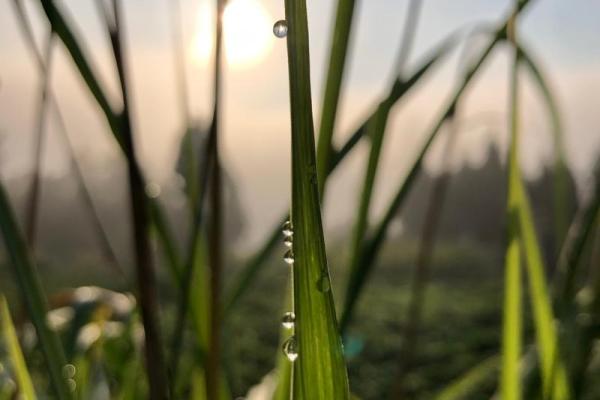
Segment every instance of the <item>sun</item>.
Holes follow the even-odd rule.
[[[223,15],[224,45],[225,56],[229,65],[235,67],[245,67],[255,65],[263,59],[272,46],[272,37],[271,33],[272,25],[271,19],[264,7],[256,0],[229,0]],[[214,12],[207,2],[202,2],[198,12],[197,27],[192,50],[194,60],[200,64],[207,64],[214,52]]]

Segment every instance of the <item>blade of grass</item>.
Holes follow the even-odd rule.
[[[557,332],[555,326],[551,300],[548,292],[541,252],[534,226],[530,204],[521,181],[519,179],[519,206],[518,215],[523,248],[525,255],[528,275],[530,300],[532,304],[542,376],[542,382],[544,390],[544,398],[561,399],[570,399],[570,390],[564,365],[560,356]]]
[[[115,63],[119,79],[123,104],[120,132],[126,157],[130,190],[130,205],[132,214],[134,247],[139,298],[145,337],[145,345],[146,369],[150,391],[150,399],[164,399],[169,397],[166,370],[162,346],[157,290],[149,238],[148,203],[145,191],[145,185],[141,170],[136,155],[130,113],[128,86],[124,60],[125,54],[122,48],[122,19],[120,7],[117,0],[113,0],[112,5],[114,20],[112,25],[107,17],[105,22],[109,33]]]
[[[122,138],[120,130],[122,121],[120,116],[111,108],[108,98],[103,90],[91,65],[85,56],[81,45],[63,15],[56,6],[53,0],[39,0],[54,32],[60,37],[88,88],[102,110],[113,133],[116,139],[123,148]]]
[[[18,285],[29,315],[36,329],[38,339],[46,361],[46,366],[51,383],[56,395],[60,400],[73,398],[62,376],[62,368],[67,362],[59,339],[55,332],[51,330],[47,324],[46,315],[48,309],[46,300],[39,277],[30,257],[29,251],[21,233],[19,230],[11,207],[3,185],[0,182],[0,227]]]
[[[568,211],[570,207],[567,190],[568,173],[566,163],[563,123],[562,125],[558,104],[544,73],[539,66],[539,62],[535,61],[530,52],[521,42],[519,45],[520,59],[521,63],[529,70],[540,91],[548,110],[552,125],[554,144],[554,199],[555,236],[554,240],[557,248],[563,242],[566,235],[568,222]]]
[[[292,224],[294,231],[293,244],[294,264],[293,268],[294,282],[294,303],[296,319],[295,336],[299,354],[293,369],[298,372],[294,381],[294,391],[301,390],[304,398],[316,400],[349,399],[348,383],[341,342],[338,330],[326,256],[320,211],[312,111],[310,81],[309,41],[306,4],[304,0],[285,0],[285,13],[289,28],[287,40],[290,93],[292,141]]]
[[[45,73],[42,77],[42,81],[40,85],[40,95],[37,107],[37,115],[35,128],[35,132],[33,136],[34,149],[33,154],[33,166],[32,179],[26,202],[27,208],[25,226],[26,237],[32,252],[35,248],[35,239],[37,228],[39,201],[41,193],[41,173],[44,150],[44,146],[46,139],[46,125],[49,95],[49,90],[51,79],[50,69],[51,65],[54,34],[50,32],[46,41],[44,52],[44,57],[46,68]]]
[[[404,391],[404,382],[413,365],[417,347],[419,343],[419,330],[421,325],[422,315],[426,298],[425,292],[429,279],[429,271],[444,202],[446,197],[447,188],[451,179],[450,162],[453,152],[457,134],[456,130],[457,126],[455,115],[449,123],[450,127],[449,138],[444,150],[444,161],[443,170],[435,180],[429,198],[421,235],[416,263],[411,286],[407,320],[402,345],[398,371],[393,385],[392,398],[406,398]]]
[[[277,379],[277,385],[272,400],[288,400],[293,398],[293,363],[290,362],[283,351],[278,351],[277,354],[275,371]],[[294,309],[293,302],[293,271],[290,271],[290,277],[288,286],[285,292],[285,297],[283,313],[287,313]],[[294,335],[294,326],[289,329],[285,326],[280,326],[279,343],[279,348],[282,350],[289,337]]]
[[[112,109],[91,65],[84,54],[83,49],[62,13],[55,5],[53,0],[39,0],[54,32],[58,35],[65,46],[82,78],[88,89],[98,104],[104,115],[114,137],[123,153],[127,153],[122,137],[122,117]],[[169,237],[170,233],[169,229],[161,229],[167,221],[163,218],[164,223],[155,223],[155,226],[160,234],[161,243],[167,253],[175,248],[171,244],[173,241],[172,236],[168,241],[164,240]],[[150,201],[155,209],[152,215],[164,215],[159,202],[152,198]],[[174,264],[170,268],[175,268]]]
[[[500,360],[498,356],[493,356],[486,359],[469,370],[463,375],[451,383],[441,391],[441,392],[434,396],[434,400],[457,400],[466,399],[481,386],[482,383],[498,370]]]
[[[596,237],[599,238],[600,214],[600,161],[596,166],[594,185],[594,191],[592,196],[580,210],[569,231],[568,239],[563,250],[561,260],[564,264],[559,267],[571,270],[578,270],[585,248],[593,243],[593,232],[596,231]],[[580,338],[570,373],[573,384],[573,398],[581,398],[589,378],[586,372],[593,355],[593,343],[597,335],[596,326],[593,322],[580,326]],[[581,310],[575,310],[580,315],[588,315],[597,318],[600,314],[600,273],[597,268],[598,264],[598,244],[592,256],[590,267],[594,268],[592,281],[585,290],[591,290],[593,300],[588,304],[584,304]],[[560,292],[564,297],[559,299],[558,317],[566,318],[567,314],[575,300]],[[574,295],[575,288],[570,288],[564,292]]]
[[[210,217],[208,227],[208,264],[210,272],[210,299],[209,303],[210,329],[209,346],[207,350],[207,357],[205,369],[207,397],[211,399],[219,399],[220,391],[221,369],[221,285],[223,265],[223,245],[222,241],[223,231],[222,175],[222,167],[219,153],[220,109],[221,104],[222,70],[223,13],[228,0],[216,0],[215,17],[215,46],[213,86],[213,112],[209,135],[212,140],[209,150],[212,156],[211,174],[209,182],[210,195],[209,199],[210,211]]]
[[[126,276],[111,245],[107,234],[103,227],[100,217],[96,211],[91,193],[85,181],[84,175],[77,156],[75,149],[70,140],[67,132],[66,123],[62,114],[57,100],[53,92],[52,88],[48,86],[48,96],[50,104],[54,110],[58,125],[58,131],[64,141],[77,183],[84,205],[90,216],[92,224],[104,256],[108,264],[121,276]],[[13,7],[19,27],[26,45],[33,57],[38,69],[38,73],[42,76],[48,75],[48,64],[37,49],[30,23],[23,9],[22,1],[18,0],[12,0]]]
[[[319,181],[319,191],[321,198],[324,198],[325,181],[328,174],[329,162],[333,148],[332,141],[346,61],[355,5],[355,0],[338,0],[334,29],[332,38],[328,70],[319,131],[317,149],[317,174]]]
[[[392,107],[395,103],[394,97],[390,94],[379,106],[373,117],[370,120],[366,127],[368,136],[370,139],[370,150],[367,167],[365,173],[356,220],[354,225],[353,236],[351,246],[351,255],[349,268],[351,280],[358,267],[365,234],[369,224],[368,218],[375,180],[377,173],[381,151],[386,131],[387,124]],[[416,27],[416,14],[420,0],[412,0],[407,15],[404,31],[396,67],[394,74],[400,74],[395,83],[403,81],[403,67],[409,55],[409,52]],[[392,88],[393,93],[395,84]]]
[[[228,314],[251,286],[252,282],[256,279],[260,270],[278,243],[281,227],[288,218],[287,214],[273,227],[270,234],[264,244],[250,259],[240,273],[228,293],[225,309],[225,314]],[[443,58],[455,44],[458,35],[456,34],[445,40],[432,51],[430,56],[415,71],[410,77],[403,81],[397,80],[384,101],[395,102],[399,101],[404,94],[408,93],[437,62]],[[338,151],[333,151],[327,176],[329,177],[331,174],[365,135],[367,130],[366,127],[377,111],[374,111],[359,127],[341,147]]]
[[[33,400],[37,399],[29,371],[26,364],[10,314],[10,311],[5,297],[0,295],[0,326],[2,330],[2,337],[9,356],[17,383],[18,392],[23,399],[28,400]]]
[[[440,129],[453,114],[457,103],[473,78],[496,45],[506,37],[507,20],[497,28],[490,42],[481,53],[477,59],[466,72],[462,82],[456,90],[441,116],[430,132],[416,160],[387,209],[382,219],[375,229],[374,234],[365,242],[360,261],[356,270],[351,271],[352,275],[347,286],[345,300],[340,326],[342,333],[346,330],[351,318],[355,305],[373,267],[376,263],[378,253],[385,239],[388,227],[397,214],[421,169],[424,157]],[[527,5],[532,4],[533,0],[520,1],[516,10],[517,14],[523,11]]]
[[[508,22],[507,31],[508,39],[511,43],[514,51],[514,59],[512,63],[510,89],[510,147],[508,157],[508,182],[507,209],[508,235],[505,262],[505,280],[503,318],[502,349],[502,367],[500,377],[500,389],[503,399],[510,400],[517,400],[522,398],[522,391],[519,374],[519,360],[522,350],[522,329],[521,244],[519,237],[520,226],[518,217],[520,180],[518,158],[518,135],[519,129],[518,102],[518,54],[516,49],[515,28],[517,14],[516,10]]]

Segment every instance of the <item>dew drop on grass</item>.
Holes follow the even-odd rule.
[[[284,245],[288,248],[292,248],[293,242],[292,237],[285,237],[284,240]]]
[[[283,315],[282,320],[282,326],[286,329],[291,329],[294,327],[295,319],[295,314],[292,312],[287,312]]]
[[[328,292],[331,288],[330,280],[328,276],[326,275],[324,276],[322,276],[318,282],[318,290],[324,293]]]
[[[293,265],[294,261],[294,255],[291,249],[290,248],[285,254],[283,258],[286,264],[287,263],[289,265]]]
[[[76,381],[73,379],[67,379],[67,386],[68,386],[70,391],[74,393],[77,387]]]
[[[288,28],[287,21],[285,20],[279,20],[274,24],[273,28],[273,32],[274,34],[277,38],[282,38],[286,37],[288,32]]]
[[[282,347],[283,353],[285,354],[289,361],[294,362],[298,357],[298,347],[297,342],[295,336],[291,337],[285,341]]]
[[[62,370],[63,376],[65,379],[69,379],[74,377],[76,372],[76,369],[74,365],[70,364],[65,364]]]
[[[293,235],[293,229],[290,221],[286,221],[283,226],[282,231],[284,237],[292,237]]]

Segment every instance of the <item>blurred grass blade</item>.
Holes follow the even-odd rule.
[[[324,98],[323,102],[318,139],[317,152],[317,174],[319,181],[319,191],[321,198],[323,198],[326,178],[328,174],[328,169],[332,151],[332,140],[334,131],[339,100],[345,68],[346,61],[355,5],[355,0],[338,0],[337,7],[334,30],[331,40],[331,46]]]
[[[500,37],[496,35],[489,45],[484,50],[477,61],[467,72],[462,84],[458,87],[442,115],[427,136],[426,140],[408,174],[400,186],[382,219],[375,229],[374,235],[366,240],[360,253],[360,259],[351,273],[347,286],[344,306],[340,326],[343,333],[350,321],[356,301],[367,281],[368,276],[375,264],[378,253],[384,241],[388,227],[397,214],[404,201],[421,170],[422,163],[426,154],[441,128],[454,113],[456,105],[475,73],[487,58]]]
[[[49,106],[49,95],[51,80],[51,64],[54,40],[54,33],[51,31],[48,35],[45,45],[43,58],[45,67],[40,86],[39,96],[39,100],[37,104],[35,129],[34,138],[33,164],[32,178],[26,202],[27,208],[25,223],[25,230],[27,241],[32,251],[35,251],[35,243],[37,228],[39,205],[42,184],[41,179],[44,150],[44,146],[47,139],[46,126],[47,117]]]
[[[508,157],[508,183],[507,208],[508,234],[505,261],[505,270],[502,345],[502,367],[500,377],[500,390],[503,400],[517,400],[522,398],[522,390],[519,372],[519,360],[522,350],[522,303],[521,270],[521,243],[519,237],[519,200],[520,180],[518,158],[518,137],[519,131],[518,102],[518,54],[516,49],[515,28],[517,15],[515,11],[509,21],[507,32],[509,40],[513,45],[514,57],[511,69],[510,96],[510,145]]]
[[[121,4],[117,0],[113,0],[112,4],[113,22],[105,13],[105,23],[110,39],[112,51],[120,86],[123,103],[123,110],[120,116],[120,133],[127,164],[129,184],[129,200],[131,209],[132,229],[139,303],[144,329],[144,346],[147,375],[151,399],[161,399],[168,398],[168,383],[165,360],[163,350],[156,278],[150,245],[149,232],[150,225],[148,216],[149,204],[145,190],[146,186],[136,154],[134,136],[131,122],[129,88],[125,60],[126,54],[122,46],[122,23]]]
[[[559,351],[559,345],[552,308],[552,303],[548,291],[545,275],[546,271],[543,264],[541,252],[534,226],[530,205],[521,181],[519,179],[519,210],[518,214],[522,241],[527,266],[530,298],[532,304],[542,376],[542,381],[544,392],[544,398],[561,399],[568,399],[570,391],[565,369]]]
[[[38,339],[46,361],[46,366],[50,380],[57,397],[61,400],[71,398],[71,394],[62,375],[62,369],[66,362],[63,350],[59,339],[55,332],[51,330],[47,324],[46,315],[48,309],[45,296],[36,270],[31,261],[29,253],[22,235],[18,228],[3,185],[0,182],[0,227],[13,269],[23,300],[27,307],[28,313],[36,329]]]
[[[552,302],[549,295],[545,276],[546,272],[542,259],[541,251],[535,230],[531,208],[521,176],[518,157],[519,126],[518,77],[518,68],[522,54],[517,45],[516,32],[516,15],[508,32],[508,37],[513,47],[514,55],[514,63],[512,67],[511,94],[511,147],[509,163],[509,198],[510,232],[514,230],[518,232],[526,262],[529,286],[530,301],[532,305],[538,352],[542,375],[542,395],[544,399],[566,399],[570,397],[566,372],[558,352],[558,343],[552,308]],[[514,238],[509,236],[509,247]],[[518,222],[518,228],[511,226]]]
[[[24,400],[35,400],[36,396],[32,381],[26,364],[10,314],[10,311],[5,297],[0,295],[0,324],[4,346],[7,351],[17,383],[18,391]]]
[[[493,356],[486,359],[469,370],[466,373],[456,380],[452,382],[439,393],[432,398],[435,400],[465,400],[471,398],[473,392],[476,392],[487,379],[498,370],[499,362],[500,361],[498,356]]]
[[[456,115],[449,122],[449,136],[444,150],[443,169],[435,179],[430,193],[420,236],[417,255],[410,288],[410,295],[406,320],[399,359],[399,365],[393,387],[394,398],[406,398],[404,383],[413,366],[419,343],[419,331],[422,324],[423,314],[425,309],[426,291],[430,278],[430,265],[436,243],[436,238],[451,177],[450,164],[454,150],[457,133]]]
[[[385,239],[388,227],[396,216],[419,173],[426,153],[440,130],[445,123],[454,113],[456,105],[471,81],[498,42],[502,41],[505,37],[508,20],[499,26],[490,42],[484,49],[476,60],[466,72],[462,82],[456,90],[441,116],[428,135],[426,141],[404,181],[400,186],[380,223],[376,227],[372,236],[366,240],[356,270],[352,271],[346,290],[345,300],[340,326],[342,333],[346,330],[351,319],[354,308],[371,271],[375,266],[379,251]],[[402,81],[397,81],[392,89],[390,96],[396,96],[402,87]],[[523,11],[526,5],[531,4],[531,0],[520,1],[516,11],[517,14]]]
[[[338,330],[326,256],[319,202],[310,83],[309,41],[306,5],[305,0],[285,0],[285,14],[289,29],[287,39],[290,91],[292,139],[292,225],[294,230],[293,245],[294,302],[296,318],[295,336],[298,347],[298,356],[293,370],[297,372],[293,390],[302,390],[304,398],[314,400],[349,399],[348,383],[341,342]]]
[[[90,190],[86,184],[82,168],[79,162],[75,149],[70,140],[67,130],[65,121],[56,98],[50,87],[48,87],[48,95],[50,103],[54,107],[54,111],[58,125],[58,131],[64,141],[65,146],[77,181],[78,188],[82,196],[83,203],[90,216],[93,227],[98,238],[102,253],[106,259],[107,263],[114,268],[117,273],[123,276],[126,275],[111,245],[108,235],[104,229],[101,219],[96,210]],[[42,56],[38,50],[35,41],[31,25],[25,13],[21,0],[13,0],[12,2],[18,24],[23,36],[26,45],[33,57],[38,69],[38,73],[44,77],[48,75],[48,63]]]
[[[367,125],[367,134],[370,140],[370,149],[367,167],[365,173],[356,220],[354,226],[352,243],[351,243],[350,274],[351,279],[358,267],[365,234],[369,224],[368,218],[380,157],[389,117],[392,107],[395,103],[395,88],[398,83],[403,83],[402,69],[408,57],[416,25],[415,4],[421,0],[410,0],[410,11],[407,16],[396,68],[393,75],[400,74],[395,80],[389,95],[379,106]]]
[[[120,118],[113,110],[104,91],[101,86],[98,79],[84,53],[81,46],[62,13],[59,10],[54,3],[54,0],[39,0],[50,23],[55,33],[60,37],[91,93],[102,110],[115,137],[122,147],[123,143],[120,128],[121,123]]]
[[[559,110],[556,99],[544,74],[540,67],[538,62],[533,59],[531,54],[522,44],[519,44],[520,62],[527,67],[539,89],[547,106],[552,125],[554,144],[554,197],[553,202],[555,225],[554,243],[557,249],[563,242],[567,233],[568,221],[568,212],[571,208],[569,201],[567,184],[568,180],[568,172],[566,164],[565,144],[564,142],[565,136]]]
[[[279,242],[281,226],[289,218],[285,216],[278,221],[276,225],[272,228],[271,233],[261,248],[250,259],[237,277],[228,293],[225,309],[226,316],[229,313],[250,287],[263,265]],[[415,86],[436,63],[453,48],[457,41],[458,35],[455,34],[438,45],[408,79],[394,82],[393,87],[383,101],[394,103],[398,101]],[[336,169],[351,151],[366,134],[368,124],[375,114],[377,110],[370,115],[338,150],[334,151],[331,156],[327,177]]]

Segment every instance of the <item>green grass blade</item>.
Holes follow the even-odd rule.
[[[463,375],[451,383],[441,391],[441,392],[434,396],[434,400],[465,400],[469,398],[473,392],[480,388],[482,383],[486,381],[493,374],[498,370],[500,360],[498,356],[493,356],[486,359],[469,370]]]
[[[292,139],[292,223],[294,231],[293,248],[295,259],[293,268],[294,282],[294,300],[296,319],[295,335],[297,342],[299,355],[294,368],[298,373],[293,385],[302,389],[303,398],[315,400],[349,399],[348,383],[340,336],[338,330],[326,256],[319,202],[311,97],[310,80],[308,29],[306,5],[305,0],[285,0],[285,11],[289,29],[287,40],[290,90]]]
[[[0,326],[2,330],[2,335],[14,372],[17,383],[19,393],[26,400],[35,400],[36,396],[32,381],[26,364],[10,314],[10,311],[5,297],[0,295]]]
[[[502,344],[502,367],[500,377],[500,389],[503,399],[510,400],[517,400],[522,398],[522,390],[519,372],[519,360],[522,350],[522,303],[521,270],[521,243],[519,239],[520,227],[518,218],[520,181],[518,158],[518,92],[517,72],[518,68],[518,57],[515,45],[514,52],[514,60],[512,65],[510,89],[511,103],[510,128],[511,135],[508,159],[508,188],[507,209],[508,235],[505,262],[505,270]],[[516,12],[510,18],[508,33],[509,39],[514,45],[514,26],[516,22]]]
[[[31,260],[30,255],[22,235],[17,226],[15,218],[3,185],[0,182],[0,229],[4,238],[5,245],[10,257],[11,263],[23,300],[26,305],[29,315],[36,329],[39,342],[44,354],[49,377],[58,398],[62,400],[71,398],[71,394],[62,375],[62,369],[66,362],[65,356],[59,339],[55,332],[51,330],[47,324],[46,315],[48,309],[45,296],[36,270]]]
[[[56,6],[53,0],[39,0],[48,19],[54,31],[61,39],[91,93],[102,110],[113,133],[117,141],[123,146],[120,128],[121,122],[119,117],[113,110],[107,96],[103,90],[95,73],[90,63],[85,56],[81,46],[63,14]]]
[[[354,307],[371,271],[374,267],[378,253],[385,239],[387,229],[402,205],[420,172],[424,158],[431,145],[444,124],[454,113],[456,105],[475,73],[487,58],[500,38],[497,34],[482,53],[479,58],[467,72],[465,78],[452,97],[441,116],[427,136],[426,141],[406,177],[400,186],[381,221],[377,226],[372,237],[367,239],[363,247],[357,267],[352,272],[346,290],[345,302],[340,325],[343,333],[347,327],[350,321]]]
[[[333,147],[332,142],[339,100],[345,68],[345,65],[355,5],[355,0],[339,0],[338,2],[334,30],[332,39],[328,71],[319,131],[317,150],[317,174],[319,181],[319,192],[322,199],[324,196],[324,189]]]
[[[288,400],[292,398],[293,380],[293,363],[290,362],[283,351],[278,351],[277,354],[275,371],[277,380],[277,386],[273,396],[272,400]],[[292,289],[293,285],[293,276],[290,270],[290,283],[285,293],[284,308],[282,314],[293,310],[293,303],[292,299],[293,293]],[[290,336],[294,335],[294,325],[289,329],[282,325],[280,331],[279,349],[283,349],[284,343],[288,340]]]
[[[562,399],[569,399],[569,388],[564,367],[558,355],[558,343],[552,307],[552,302],[548,293],[544,266],[538,239],[535,230],[530,204],[522,180],[518,159],[519,124],[518,103],[518,68],[522,54],[518,47],[515,33],[516,15],[509,33],[509,39],[514,49],[514,63],[512,69],[511,94],[512,99],[511,104],[511,146],[509,164],[509,207],[511,230],[516,230],[520,239],[526,261],[529,286],[530,301],[532,305],[538,352],[542,375],[543,398]],[[509,237],[509,252],[511,244],[513,237]],[[517,223],[519,228],[512,228],[513,223]],[[516,217],[516,221],[511,220]]]
[[[554,143],[554,202],[555,234],[555,243],[557,248],[563,242],[566,235],[568,222],[568,211],[570,208],[567,185],[568,179],[568,173],[566,165],[566,161],[563,124],[562,123],[558,105],[552,89],[538,63],[534,59],[529,51],[522,44],[519,44],[520,62],[530,71],[534,81],[537,85],[546,104],[549,114],[552,126]]]
[[[523,247],[528,272],[530,301],[532,305],[542,376],[542,382],[545,394],[544,398],[563,399],[568,399],[570,391],[564,365],[559,355],[557,334],[555,326],[551,300],[548,292],[544,266],[537,236],[533,222],[530,204],[521,181],[519,179],[519,205],[518,216]]]
[[[227,315],[247,291],[260,272],[261,268],[279,242],[281,226],[289,217],[285,216],[272,228],[271,233],[263,245],[248,262],[233,284],[227,297],[225,312]],[[398,79],[394,84],[392,90],[382,101],[397,102],[416,85],[433,66],[442,59],[457,42],[457,37],[454,35],[439,44],[408,79],[402,80]],[[377,111],[374,111],[359,127],[339,149],[333,152],[327,177],[333,172],[366,134],[368,123]]]

